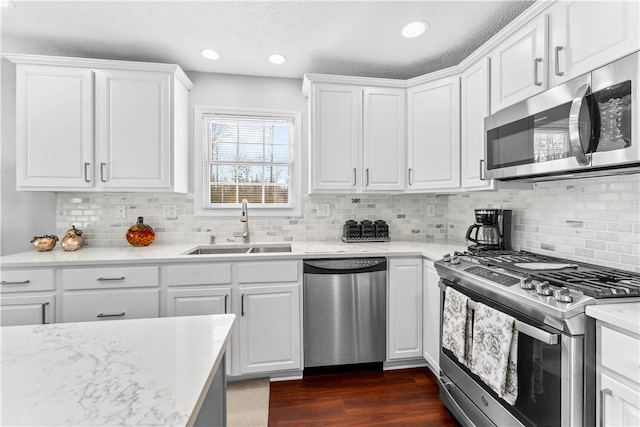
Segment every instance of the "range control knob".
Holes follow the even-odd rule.
[[[535,286],[532,279],[528,277],[526,278],[521,279],[520,283],[520,287],[523,289],[527,290],[531,290],[535,289]]]
[[[452,256],[450,261],[452,265],[459,265],[460,263],[460,259],[457,255],[453,255],[455,256]]]
[[[535,281],[533,281],[535,288],[537,294],[542,295],[548,296],[553,295],[553,290],[551,287],[550,283],[547,281],[542,281],[542,282],[533,280]]]
[[[443,257],[443,262],[451,262],[451,255],[447,253]]]
[[[556,289],[554,292],[554,297],[557,301],[571,303],[569,302],[573,302],[573,297],[570,293],[569,289],[565,287],[565,288]]]

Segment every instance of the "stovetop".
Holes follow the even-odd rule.
[[[440,277],[468,289],[535,317],[543,318],[545,323],[554,325],[559,328],[571,318],[584,313],[586,306],[606,303],[640,301],[640,274],[523,251],[506,251],[489,250],[476,253],[468,252],[456,252],[453,256],[447,255],[441,260],[434,263]]]

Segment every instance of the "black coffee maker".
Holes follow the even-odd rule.
[[[468,251],[477,252],[485,250],[511,250],[512,211],[499,209],[475,209],[475,224],[469,227],[466,234],[466,239],[474,244],[468,247]]]

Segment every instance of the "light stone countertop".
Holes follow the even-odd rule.
[[[366,257],[383,256],[387,257],[422,256],[432,261],[441,259],[444,254],[466,250],[466,244],[461,242],[443,241],[424,242],[412,241],[395,241],[379,243],[346,243],[338,241],[284,242],[253,243],[246,246],[266,244],[291,244],[292,252],[237,254],[188,255],[184,254],[195,247],[204,246],[222,247],[239,245],[222,244],[210,245],[184,244],[166,245],[154,244],[144,247],[119,247],[97,248],[84,247],[77,251],[67,252],[58,247],[49,252],[29,251],[0,257],[0,268],[22,268],[120,264],[133,264],[154,262],[165,263],[197,262],[206,260],[247,261],[270,259],[301,259],[337,257]]]
[[[122,320],[115,322],[92,322],[6,327],[0,328],[2,343],[1,426],[50,426],[57,425],[80,426],[145,425],[192,425],[221,361],[235,324],[235,314],[222,315],[175,317],[148,319]]]
[[[640,336],[640,303],[637,302],[633,303],[621,303],[587,306],[586,311],[587,315],[601,321],[608,323],[637,336]]]

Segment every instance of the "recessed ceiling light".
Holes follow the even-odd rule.
[[[286,62],[286,58],[284,55],[275,53],[269,55],[269,61],[274,64],[282,64]]]
[[[217,52],[213,50],[209,49],[204,49],[202,50],[201,51],[201,55],[206,58],[212,60],[216,60],[220,58],[220,54]]]
[[[428,22],[422,21],[414,21],[404,26],[402,30],[402,35],[407,38],[413,38],[419,36],[428,30],[429,26]]]

